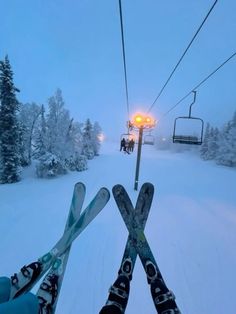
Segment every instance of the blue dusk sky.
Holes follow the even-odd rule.
[[[14,83],[21,91],[17,98],[24,103],[33,101],[39,104],[46,104],[49,97],[53,95],[57,87],[61,88],[67,108],[76,120],[82,122],[87,118],[99,122],[108,138],[119,138],[121,133],[126,131],[125,123],[128,119],[125,92],[118,0],[0,0],[1,13],[0,24],[0,60],[8,54],[14,73]],[[182,54],[214,2],[213,0],[124,0],[122,2],[130,109],[131,115],[137,111],[147,112]],[[156,128],[156,132],[172,132],[174,117],[188,114],[188,104],[193,100],[190,96],[162,119],[161,117],[196,85],[236,51],[236,0],[219,0],[196,39],[169,83],[151,111],[152,115],[160,121]],[[193,116],[198,116],[215,126],[220,126],[231,118],[236,108],[236,56],[197,90],[197,99],[193,111]]]

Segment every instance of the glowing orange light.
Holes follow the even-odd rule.
[[[135,115],[134,116],[132,120],[131,120],[130,124],[138,128],[142,127],[145,128],[151,128],[155,126],[155,121],[152,117],[144,115],[144,114],[139,113]]]
[[[140,116],[136,116],[135,119],[136,122],[138,123],[142,122],[142,117]]]

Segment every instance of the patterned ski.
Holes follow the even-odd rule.
[[[109,200],[110,194],[108,190],[103,187],[98,192],[94,198],[90,203],[87,208],[83,211],[78,220],[65,232],[61,238],[51,250],[47,253],[38,259],[38,261],[27,266],[24,266],[19,273],[12,276],[12,281],[10,299],[13,299],[23,293],[28,292],[49,269],[55,261],[57,257],[63,254],[66,250],[87,226],[98,214],[102,210]],[[33,275],[28,270],[30,265]],[[21,284],[22,281],[25,284]]]
[[[51,314],[55,313],[56,307],[60,292],[69,256],[71,244],[62,255],[56,258],[56,259],[48,273],[43,280],[39,288],[37,293],[37,297],[44,302],[44,301],[48,299],[48,292],[45,288],[46,284],[52,276],[57,276],[58,280],[57,281],[57,291],[55,300],[50,310]],[[65,228],[64,233],[71,228],[74,223],[79,219],[82,208],[84,201],[86,190],[86,186],[80,182],[75,184],[73,196],[70,209]]]
[[[132,206],[133,214],[136,216],[139,227],[143,230],[144,230],[149,213],[152,202],[154,191],[154,186],[150,183],[144,183],[141,188],[138,197],[135,208],[134,210],[133,205]],[[134,268],[137,256],[137,252],[132,242],[132,238],[129,234],[124,252],[123,258],[122,259],[121,266],[122,266],[124,260],[128,258],[131,258],[133,267]],[[122,273],[121,267],[118,274]]]
[[[181,313],[176,304],[174,295],[167,287],[162,276],[144,233],[140,225],[138,218],[134,213],[132,204],[130,199],[124,187],[120,185],[113,186],[113,195],[123,219],[129,232],[131,239],[132,244],[135,248],[140,257],[143,266],[148,278],[148,282],[151,287],[151,291],[155,307],[158,313],[165,314],[177,314]]]
[[[108,298],[105,306],[101,309],[100,314],[110,313],[114,311],[119,311],[124,313],[128,302],[129,292],[129,282],[132,278],[132,275],[137,256],[137,252],[135,248],[132,243],[132,239],[129,234],[119,270],[117,278],[113,284],[110,288]],[[136,204],[135,209],[132,208],[134,215],[137,216],[139,222],[140,228],[144,229],[145,227],[151,205],[154,192],[154,186],[150,183],[145,183],[141,188]],[[128,274],[126,273],[128,269]]]

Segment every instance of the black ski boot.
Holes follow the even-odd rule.
[[[12,286],[10,299],[13,299],[17,297],[23,293],[28,292],[27,287],[31,285],[31,283],[35,281],[40,273],[41,271],[41,263],[39,262],[34,262],[30,264],[21,268],[20,272],[11,276],[11,284]]]
[[[148,260],[147,261],[145,267],[148,283],[150,284],[152,299],[153,297],[154,304],[158,313],[163,314],[181,314],[175,302],[175,297],[172,291],[168,290],[162,279],[158,278],[158,273],[155,265],[152,261]]]
[[[132,262],[130,258],[126,258],[128,259],[125,259],[120,268],[118,277],[112,286],[111,287],[110,286],[108,299],[105,306],[102,308],[99,314],[120,314],[124,313],[128,302],[129,293],[130,289],[130,282],[132,275]]]
[[[124,275],[128,277],[131,282],[132,278],[132,274],[133,268],[132,261],[130,257],[129,257],[125,259],[122,264],[119,271],[119,275]]]
[[[145,265],[145,269],[147,276],[148,284],[150,284],[157,279],[158,274],[157,271],[155,264],[154,264],[149,260],[147,260]]]
[[[39,302],[39,314],[48,314],[52,313],[53,306],[56,300],[58,293],[58,276],[56,275],[47,275],[41,284],[38,292],[37,295]]]

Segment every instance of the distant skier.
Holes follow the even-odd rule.
[[[128,140],[126,141],[124,137],[121,141],[120,146],[120,151],[123,150],[125,154],[126,153],[129,154],[128,145]]]
[[[122,138],[122,139],[120,143],[120,151],[125,150],[126,142],[125,138]]]
[[[134,145],[135,143],[133,139],[131,139],[128,144],[128,148],[129,152],[133,152],[134,148]]]

